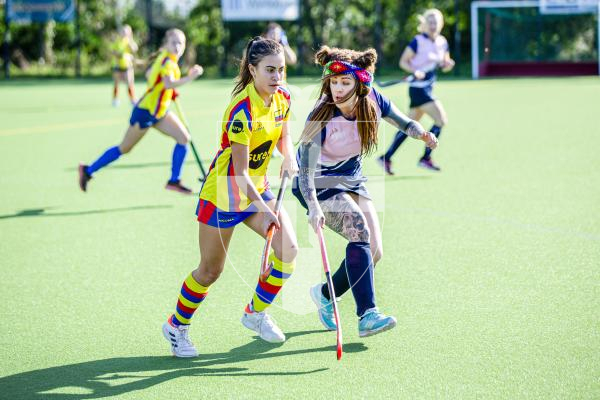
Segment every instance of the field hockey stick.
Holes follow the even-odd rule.
[[[375,80],[375,82],[378,86],[382,88],[391,86],[396,85],[402,83],[409,83],[414,81],[415,79],[414,75],[409,75],[401,79],[386,81],[384,82],[379,80]]]
[[[319,241],[323,265],[325,273],[326,279],[333,308],[336,325],[337,353],[337,359],[340,360],[342,356],[343,351],[342,340],[342,331],[337,303],[336,296],[332,280],[330,271],[328,258],[324,240],[322,227],[317,228],[317,234]]]
[[[271,272],[273,267],[272,263],[268,266],[268,259],[271,248],[272,241],[275,231],[275,224],[271,224],[267,232],[265,244],[262,255],[261,261],[260,276],[260,280],[264,282],[267,279]],[[285,173],[284,171],[275,206],[274,214],[278,217],[280,212],[285,191],[289,177],[286,171]]]
[[[402,83],[410,83],[417,80],[414,74],[410,74],[401,79],[392,80],[383,82],[376,79],[375,82],[378,86],[382,88],[391,86]],[[426,75],[430,72],[434,71],[440,67],[436,64],[431,64],[423,71]]]
[[[191,148],[200,170],[202,174],[202,178],[199,178],[200,181],[204,181],[207,175],[199,155],[192,139],[190,137],[190,144]],[[174,102],[176,109],[178,115],[181,121],[187,130],[191,134],[187,120],[180,105],[178,100],[175,99]]]

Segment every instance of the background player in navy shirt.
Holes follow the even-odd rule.
[[[413,78],[409,85],[410,109],[408,117],[419,122],[424,113],[428,115],[435,121],[430,131],[438,137],[441,133],[442,128],[447,122],[446,113],[440,101],[432,96],[433,86],[436,79],[435,69],[439,67],[446,73],[454,67],[455,63],[450,57],[447,40],[440,33],[444,23],[442,12],[436,9],[429,9],[419,19],[421,23],[419,27],[419,32],[404,50],[399,63],[401,68],[412,74]],[[392,156],[407,137],[404,132],[398,131],[391,146],[385,154],[378,159],[388,175],[393,175],[391,160]],[[439,171],[440,169],[431,158],[432,149],[427,148],[418,163],[419,166],[430,170]]]

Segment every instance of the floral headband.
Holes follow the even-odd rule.
[[[351,74],[358,80],[370,88],[373,80],[373,74],[366,70],[350,63],[336,60],[328,62],[324,67],[323,74],[323,78],[333,75],[342,75]]]

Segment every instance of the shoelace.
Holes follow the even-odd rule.
[[[329,316],[333,315],[333,307],[332,302],[324,298],[322,298],[322,303],[321,308],[320,306],[322,312],[323,312]]]
[[[259,313],[263,315],[259,318],[259,330],[262,331],[262,324],[266,324],[267,327],[272,328],[276,326],[274,319],[268,314],[264,313]]]
[[[380,318],[384,315],[380,314],[379,310],[376,306],[375,308],[368,309],[360,320],[364,319],[365,321],[382,319]]]
[[[192,345],[191,341],[189,339],[188,332],[188,328],[186,327],[181,327],[179,328],[178,329],[179,333],[179,337],[180,341],[188,347],[191,347]]]

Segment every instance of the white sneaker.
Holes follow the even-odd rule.
[[[285,335],[270,316],[265,312],[255,312],[249,313],[245,312],[241,320],[242,324],[247,328],[259,334],[260,337],[264,340],[271,343],[280,343],[285,341]]]
[[[121,104],[120,103],[119,99],[115,98],[112,101],[112,105],[113,107],[117,107]]]
[[[189,325],[183,325],[175,326],[171,325],[169,317],[169,320],[163,324],[162,331],[165,338],[170,344],[173,355],[177,357],[197,357],[198,355],[197,351],[188,336]]]

